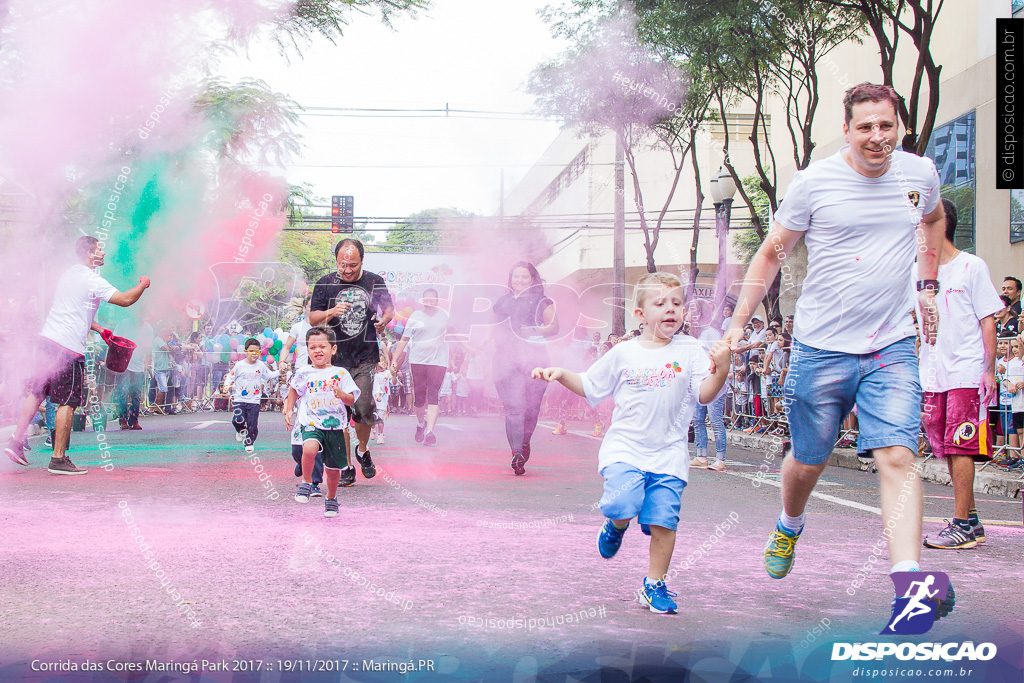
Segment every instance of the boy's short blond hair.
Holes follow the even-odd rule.
[[[682,283],[678,277],[668,272],[660,271],[643,275],[636,283],[634,294],[634,308],[638,309],[642,308],[649,294],[662,286],[666,286],[672,288],[682,288]]]

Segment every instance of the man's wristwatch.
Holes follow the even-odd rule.
[[[918,280],[916,285],[917,291],[930,290],[934,292],[939,291],[940,285],[939,280],[929,279],[927,280]]]

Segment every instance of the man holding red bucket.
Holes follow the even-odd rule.
[[[23,451],[23,437],[28,425],[44,397],[57,404],[53,455],[47,470],[54,474],[86,474],[88,470],[76,467],[66,455],[72,423],[73,411],[84,403],[85,343],[90,330],[96,331],[110,345],[114,333],[93,322],[101,300],[124,308],[136,303],[150,284],[149,277],[139,277],[139,284],[125,292],[120,292],[93,270],[105,264],[103,246],[95,237],[83,236],[76,243],[76,253],[80,262],[67,270],[59,278],[50,310],[35,345],[27,393],[15,431],[4,450],[16,464],[29,465]]]

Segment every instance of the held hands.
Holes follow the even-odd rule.
[[[922,341],[930,345],[934,345],[936,341],[938,325],[938,310],[935,301],[935,291],[926,289],[918,292],[918,300],[922,314],[919,322]]]
[[[730,345],[727,340],[721,340],[714,343],[709,353],[712,362],[711,367],[711,373],[716,375],[718,366],[728,369],[730,362],[730,358],[731,350]]]
[[[557,381],[562,377],[564,370],[559,367],[552,367],[546,368],[536,367],[531,373],[531,379],[541,379],[547,382]]]
[[[741,328],[731,327],[725,334],[722,340],[727,346],[727,348],[736,351],[743,339],[743,329]]]

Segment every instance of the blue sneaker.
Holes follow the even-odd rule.
[[[640,603],[649,607],[650,611],[661,614],[675,614],[677,609],[677,604],[670,598],[678,596],[676,593],[668,591],[667,587],[664,581],[652,583],[645,577],[642,591],[640,593]]]
[[[309,496],[311,498],[317,498],[324,497],[324,495],[320,488],[318,484],[314,483],[311,488]]]
[[[298,485],[295,497],[295,501],[302,503],[308,503],[309,501],[312,489],[312,484],[303,482]]]
[[[611,519],[606,519],[604,524],[599,532],[597,539],[597,543],[598,549],[602,557],[609,559],[617,553],[621,545],[623,536],[628,526],[623,529],[618,529],[613,523]]]
[[[795,546],[800,537],[800,533],[795,533],[784,527],[780,521],[770,536],[764,550],[764,567],[771,578],[780,579],[785,577],[791,570],[795,560]]]

